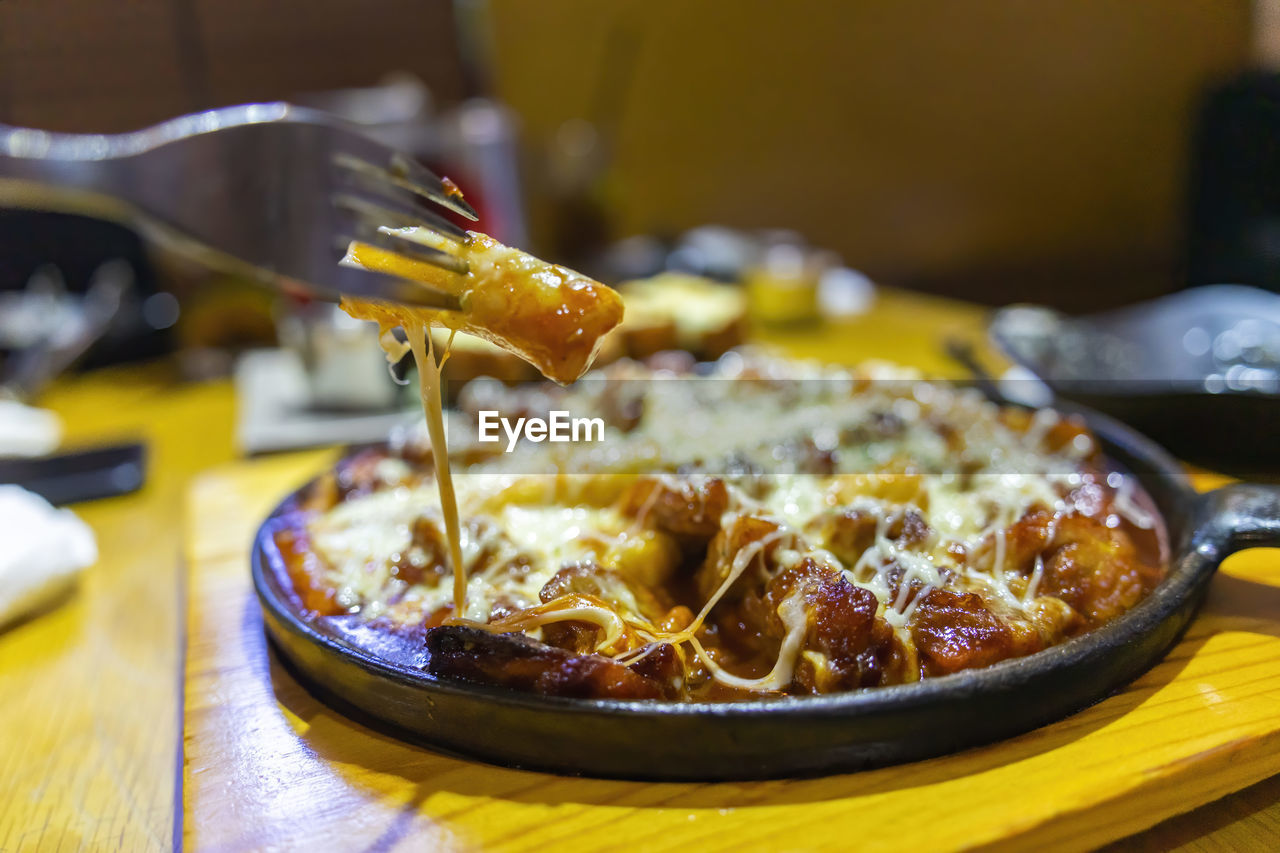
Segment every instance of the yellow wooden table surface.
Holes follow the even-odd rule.
[[[0,850],[167,849],[183,823],[175,811],[179,765],[184,593],[179,561],[183,495],[193,475],[234,458],[231,438],[234,403],[229,382],[180,386],[156,368],[132,368],[105,372],[59,384],[42,401],[66,418],[69,444],[141,436],[150,450],[149,482],[139,494],[77,506],[98,537],[101,556],[77,590],[53,610],[0,633]],[[979,313],[963,306],[886,292],[870,315],[823,331],[770,336],[794,354],[851,361],[876,355],[951,374],[956,370],[938,351],[939,338],[948,331],[975,336]],[[1145,850],[1184,845],[1189,849],[1275,848],[1280,830],[1280,776],[1156,827],[1126,842]],[[1232,558],[1251,577],[1272,575],[1278,558],[1271,551]]]

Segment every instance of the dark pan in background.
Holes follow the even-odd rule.
[[[991,339],[1005,354],[1047,385],[1052,395],[1106,413],[1153,437],[1181,459],[1245,477],[1270,479],[1280,475],[1280,294],[1238,285],[1215,285],[1195,288],[1122,309],[1083,317],[1069,317],[1049,309],[1033,306],[1014,306],[996,311],[990,323]]]

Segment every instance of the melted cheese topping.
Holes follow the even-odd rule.
[[[1094,447],[1084,432],[1059,447],[1051,439],[1062,418],[1049,411],[1020,424],[1008,421],[975,391],[935,385],[912,373],[877,365],[851,372],[765,360],[746,363],[734,352],[709,377],[672,379],[625,363],[611,367],[602,381],[547,392],[546,403],[578,415],[607,414],[623,401],[640,402],[640,416],[607,426],[605,440],[597,444],[521,443],[514,451],[468,465],[458,479],[458,502],[467,524],[456,564],[471,572],[457,617],[498,630],[523,630],[535,636],[550,622],[569,621],[598,626],[595,650],[632,663],[661,642],[684,647],[713,680],[737,690],[770,691],[786,689],[803,659],[820,669],[826,660],[804,643],[808,628],[798,593],[779,603],[777,615],[784,628],[773,667],[753,679],[730,672],[706,649],[701,629],[738,580],[815,562],[874,594],[880,618],[910,647],[910,621],[921,599],[933,588],[976,593],[999,616],[1033,621],[1062,603],[1036,595],[1045,567],[1038,556],[1029,578],[1009,571],[1007,528],[1036,508],[1051,513],[1051,528],[1073,505]],[[440,524],[439,503],[421,490],[397,488],[347,501],[311,523],[311,536],[346,604],[411,625],[449,603],[450,593],[437,579],[402,589],[387,568],[405,555],[412,521]],[[670,538],[651,529],[658,488],[638,507],[627,508],[623,497],[638,474],[674,491],[718,480],[727,488],[728,502],[716,525],[723,531],[745,516],[769,520],[776,531],[742,546],[728,561],[728,570],[682,626],[655,628],[663,616],[633,591],[659,587],[681,559]],[[542,590],[563,568],[592,565],[618,574],[605,601],[571,592],[543,603]],[[872,520],[875,533],[855,557],[842,559],[829,531],[832,520],[849,512]],[[1114,503],[1140,526],[1149,514],[1128,491]],[[920,537],[898,535],[912,517],[924,523]],[[957,562],[956,553],[987,556]]]
[[[466,578],[465,604],[454,611],[460,619],[475,623],[487,623],[495,603],[521,610],[539,605],[539,591],[562,566],[601,559],[612,549],[644,535],[629,531],[631,520],[606,508],[505,505],[490,513],[483,508],[489,500],[488,484],[463,473],[458,479],[456,495],[463,515],[474,523],[460,528],[458,563],[464,571],[453,575],[454,585],[437,578],[410,586],[396,579],[392,566],[404,561],[426,564],[434,555],[415,552],[412,525],[422,519],[439,528],[442,524],[439,490],[428,488],[400,488],[381,491],[342,504],[311,522],[310,531],[314,547],[335,570],[340,603],[370,619],[386,615],[406,617],[395,621],[416,622],[427,614],[456,606],[458,576]]]

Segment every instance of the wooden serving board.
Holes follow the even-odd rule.
[[[561,843],[577,849],[794,849],[798,848],[943,849],[978,846],[1079,850],[1112,841],[1280,772],[1280,551],[1255,550],[1234,556],[1214,582],[1207,606],[1169,658],[1124,691],[1066,720],[1003,743],[923,762],[831,778],[724,784],[647,784],[560,777],[495,767],[436,754],[365,728],[326,708],[294,680],[268,650],[249,576],[248,549],[257,523],[283,495],[333,458],[312,453],[220,468],[193,483],[187,517],[186,554],[190,573],[185,695],[185,839],[191,849],[467,849],[479,846],[539,850]]]

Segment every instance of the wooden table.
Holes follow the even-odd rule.
[[[106,371],[60,384],[43,401],[66,419],[69,444],[136,436],[146,439],[150,452],[148,485],[135,495],[81,505],[76,509],[98,534],[101,557],[77,590],[55,609],[0,634],[0,850],[165,849],[180,843],[181,816],[175,814],[180,765],[184,582],[179,559],[183,494],[193,475],[234,458],[231,435],[235,403],[229,382],[181,386],[158,367]],[[887,291],[869,315],[818,333],[770,334],[771,340],[798,355],[851,361],[878,355],[950,375],[956,371],[937,350],[941,334],[956,333],[976,337],[980,316],[975,308]],[[1228,849],[1273,848],[1280,844],[1280,779],[1280,775],[1126,840],[1126,849]],[[1280,551],[1233,557],[1280,561]]]

